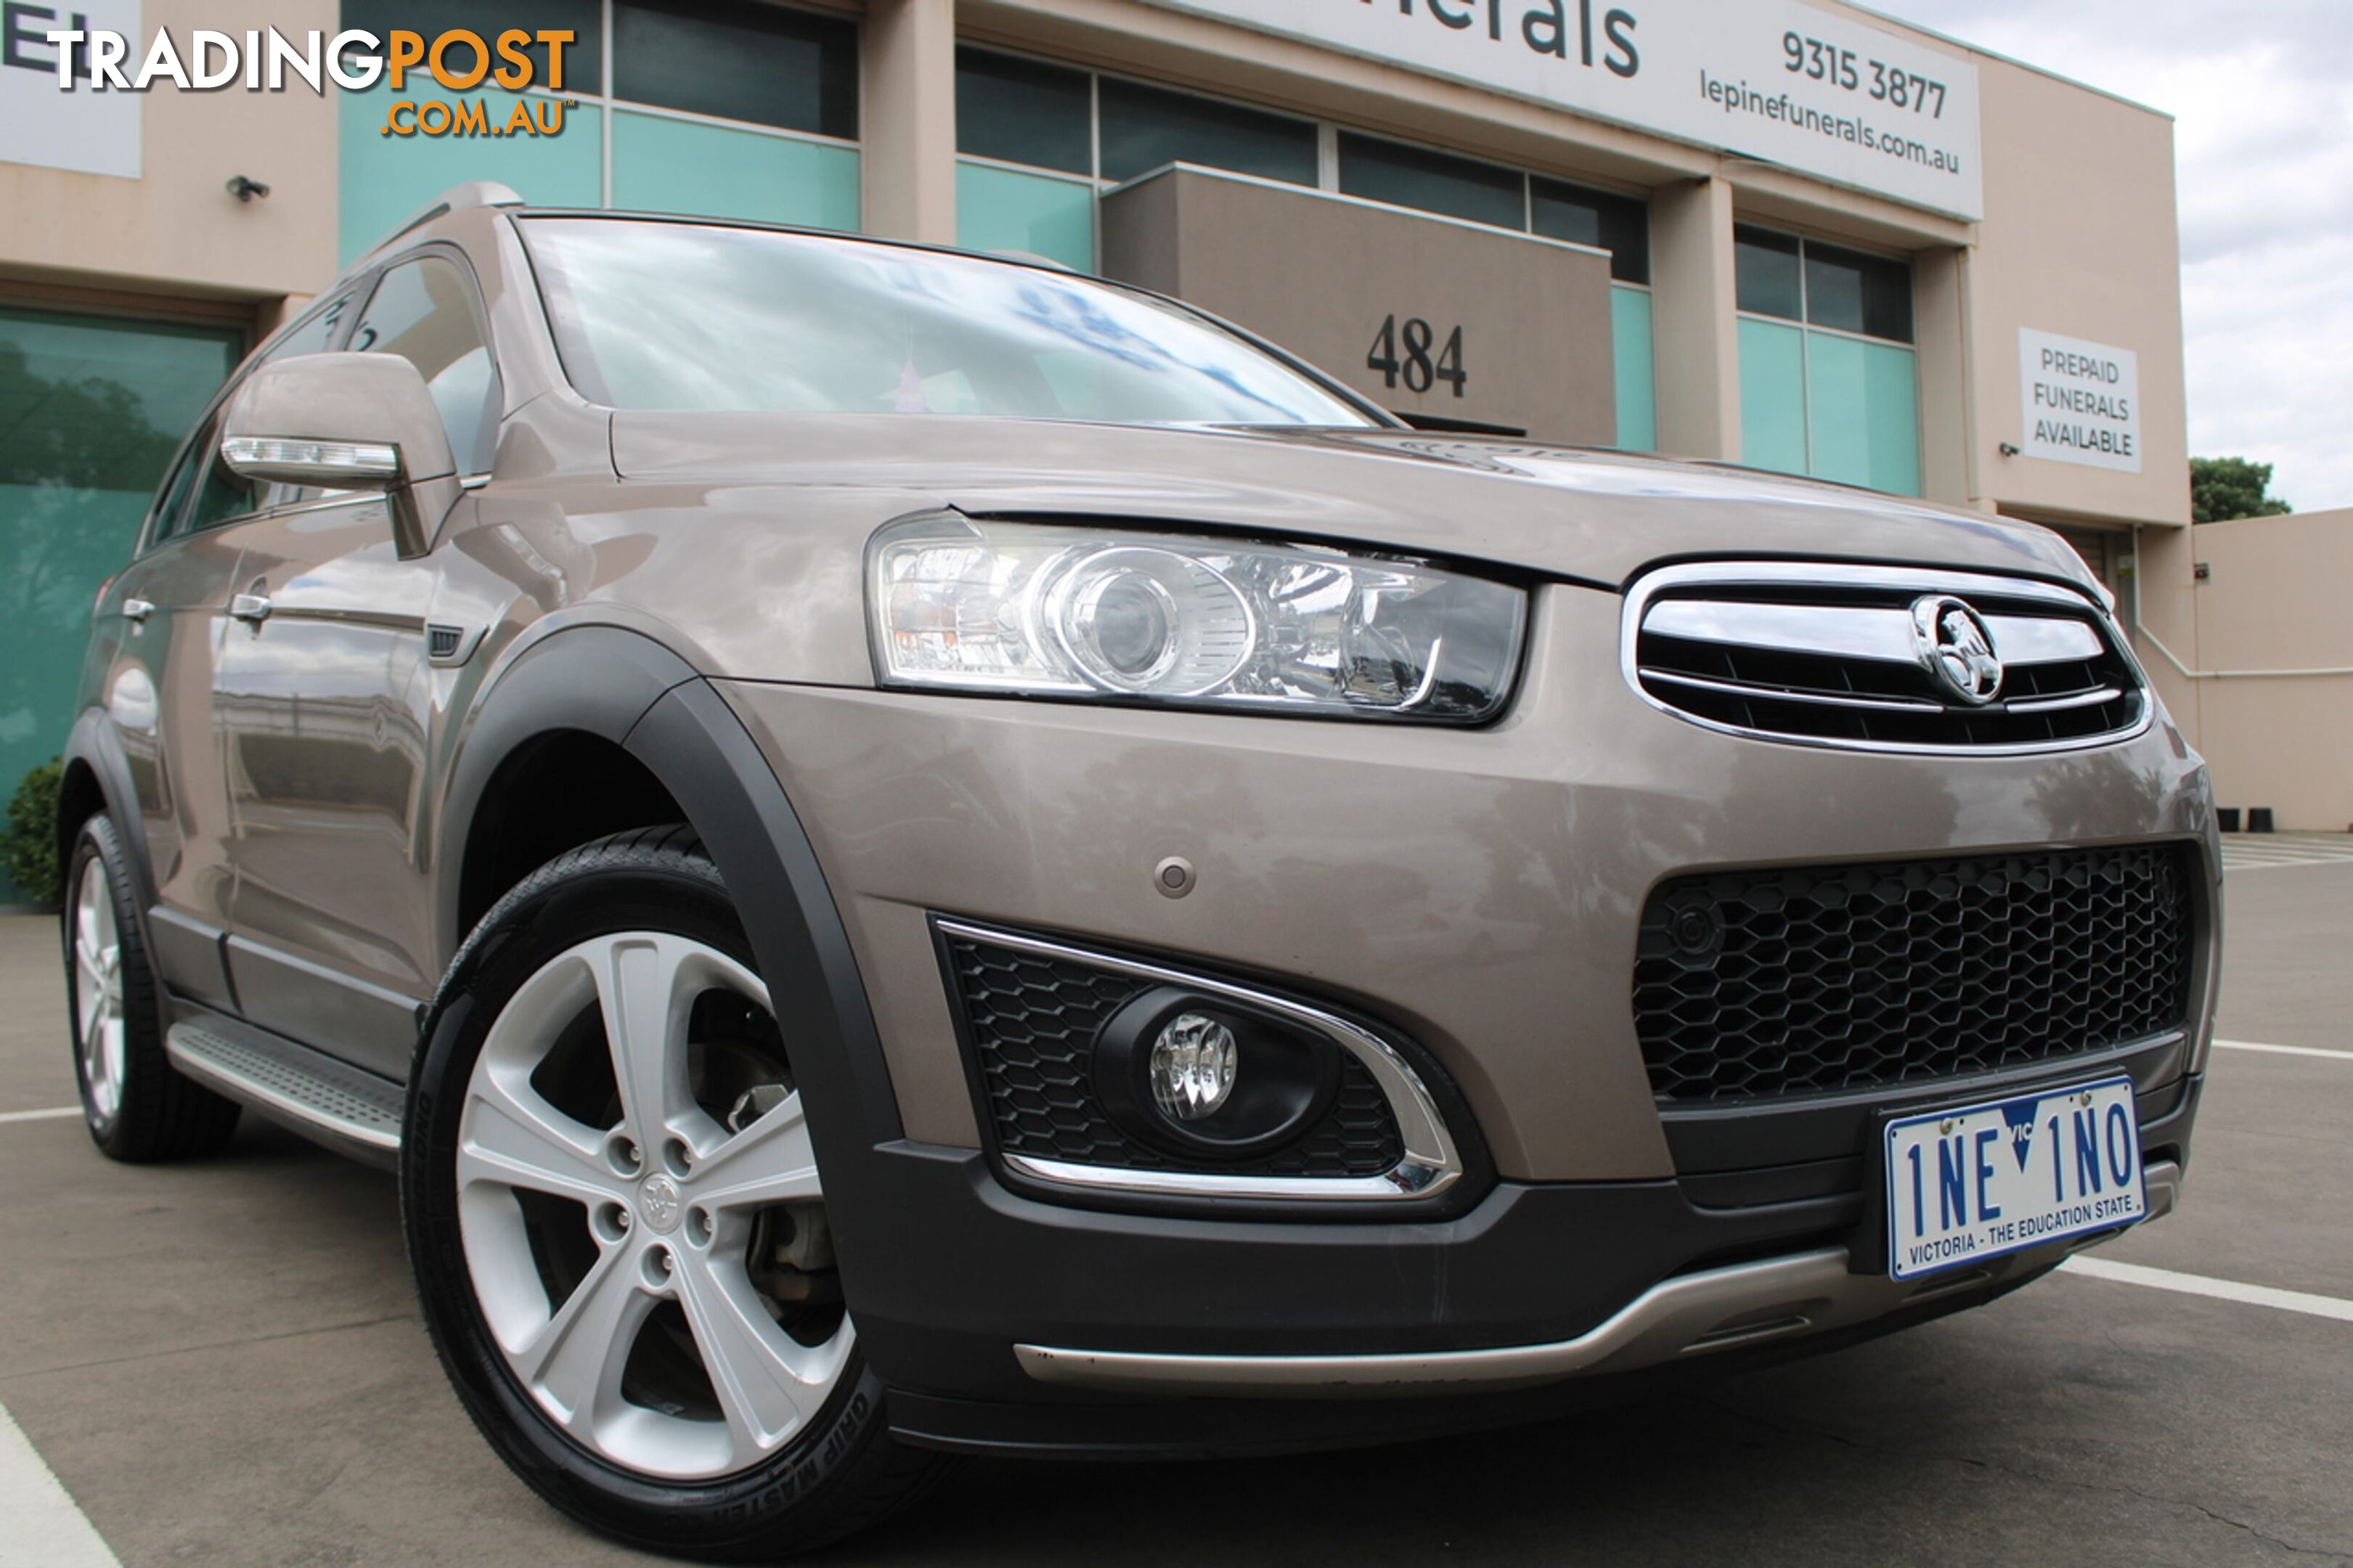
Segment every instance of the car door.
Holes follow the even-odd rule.
[[[241,526],[233,617],[216,668],[214,707],[224,742],[235,876],[226,948],[242,1013],[252,1020],[386,1076],[406,1076],[418,1005],[433,986],[433,909],[423,829],[436,693],[426,629],[441,574],[438,559],[398,556],[386,498],[377,493],[311,492]],[[419,367],[440,409],[463,474],[487,470],[500,405],[472,277],[454,254],[437,251],[393,264],[382,273],[350,333],[349,351],[403,353]]]
[[[96,657],[105,667],[98,689],[123,750],[155,894],[149,926],[158,968],[175,990],[216,1006],[230,1002],[219,951],[234,879],[227,856],[229,824],[220,752],[211,718],[212,683],[240,550],[217,525],[252,508],[252,489],[216,462],[216,403],[174,463],[142,531],[143,550],[113,581],[100,605]]]

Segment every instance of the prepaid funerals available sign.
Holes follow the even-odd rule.
[[[2020,337],[2022,452],[2029,457],[2135,473],[2143,471],[2136,355],[2132,351],[2021,328]]]
[[[1972,65],[1857,19],[1787,0],[1150,0],[1154,4],[1205,15],[1774,163],[1967,220],[1982,217],[1977,70]]]

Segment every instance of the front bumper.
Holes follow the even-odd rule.
[[[1862,1129],[1876,1105],[1981,1097],[1982,1079],[1861,1098],[1834,1115],[1799,1118],[1842,1146],[1791,1157],[1775,1139],[1678,1129],[1653,1102],[1629,1003],[1639,918],[1651,887],[1690,870],[2172,839],[2200,845],[2204,872],[2188,1027],[2128,1056],[2150,1161],[2183,1159],[2212,1002],[2214,855],[2205,771],[2168,721],[2113,746],[2052,758],[1877,755],[1750,741],[1705,731],[1645,705],[1618,672],[1619,597],[1562,585],[1537,595],[1525,683],[1505,720],[1473,732],[733,682],[718,683],[793,801],[842,918],[874,1017],[903,1137],[865,1153],[861,1208],[891,1215],[888,1237],[839,1226],[843,1266],[869,1354],[892,1386],[934,1411],[907,1426],[987,1447],[997,1411],[1132,1407],[1155,1367],[1219,1371],[1183,1392],[1268,1391],[1252,1369],[1304,1357],[1348,1357],[1377,1387],[1461,1352],[1544,1365],[1544,1381],[1689,1360],[1683,1331],[1704,1342],[1751,1314],[1808,1321],[1750,1339],[1810,1343],[2000,1292],[2052,1266],[2066,1247],[2024,1253],[1931,1300],[1848,1268],[1862,1207]],[[988,1164],[934,941],[938,914],[1256,976],[1375,1018],[1430,1054],[1465,1100],[1493,1184],[1462,1213],[1408,1222],[1233,1218],[1111,1212],[1009,1190]],[[2099,1076],[2106,1058],[2003,1077],[2002,1089]],[[1198,868],[1188,897],[1165,897],[1153,869],[1172,855]]]

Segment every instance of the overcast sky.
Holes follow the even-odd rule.
[[[2165,110],[2176,116],[2190,447],[2196,456],[2242,456],[2277,465],[2272,489],[2304,511],[2353,506],[2353,0],[1863,0],[1875,8]]]

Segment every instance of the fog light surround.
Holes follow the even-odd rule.
[[[1324,1113],[1338,1088],[1340,1055],[1332,1040],[1271,1012],[1262,1012],[1201,992],[1163,984],[1132,998],[1103,1024],[1094,1049],[1095,1092],[1114,1121],[1139,1141],[1189,1159],[1250,1159],[1271,1152],[1302,1136]]]

